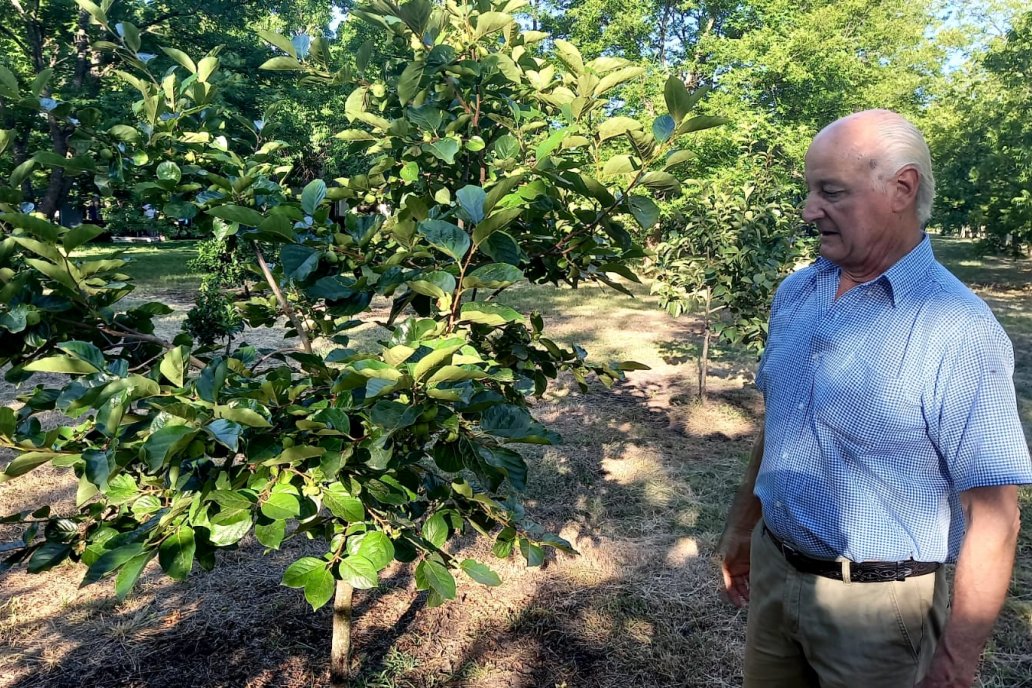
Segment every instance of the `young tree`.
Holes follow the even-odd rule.
[[[0,191],[0,328],[0,364],[9,363],[8,380],[24,381],[37,371],[71,375],[61,387],[39,385],[21,397],[23,407],[0,407],[0,445],[15,452],[0,481],[15,479],[46,463],[71,470],[79,482],[76,512],[56,515],[47,505],[4,519],[25,525],[25,534],[1,564],[41,572],[69,559],[87,565],[84,584],[113,576],[117,595],[124,598],[152,559],[175,580],[217,564],[217,551],[234,547],[251,532],[264,547],[278,549],[287,538],[305,534],[326,543],[323,557],[302,557],[284,571],[283,584],[301,589],[315,609],[334,599],[333,679],[347,677],[352,590],[377,586],[380,573],[393,559],[414,564],[416,584],[433,606],[454,597],[457,571],[489,586],[500,582],[488,565],[453,554],[447,543],[468,528],[492,538],[497,557],[519,553],[531,567],[543,563],[546,547],[570,551],[570,545],[533,522],[518,502],[529,468],[515,446],[559,441],[529,412],[528,395],[541,395],[560,370],[610,383],[632,365],[592,366],[578,346],[566,350],[544,336],[542,318],[504,304],[505,290],[520,283],[612,281],[608,274],[632,275],[625,265],[643,255],[624,223],[633,217],[645,227],[656,222],[655,207],[642,189],[676,193],[678,181],[662,169],[681,136],[714,125],[715,118],[688,116],[696,101],[678,81],[668,91],[669,111],[647,126],[607,114],[608,91],[632,76],[622,59],[584,60],[574,45],[556,40],[554,53],[539,49],[543,33],[522,31],[513,16],[521,0],[402,4],[373,0],[354,14],[381,31],[393,57],[375,64],[359,53],[355,66],[334,70],[322,45],[313,42],[304,56],[293,41],[269,31],[261,34],[280,51],[264,67],[303,73],[306,88],[348,91],[346,113],[353,126],[339,134],[368,165],[360,174],[294,189],[284,183],[292,170],[283,142],[263,139],[257,126],[223,106],[218,96],[216,53],[197,59],[165,45],[161,51],[178,65],[158,77],[148,70],[127,22],[110,44],[139,100],[132,105],[139,118],[90,134],[93,147],[117,160],[135,156],[149,176],[135,191],[171,216],[188,213],[218,236],[249,242],[267,287],[238,306],[252,326],[287,315],[302,350],[261,352],[242,344],[228,353],[199,345],[184,333],[168,343],[154,336],[151,319],[169,309],[154,302],[126,309],[122,301],[132,288],[119,260],[83,260],[74,252],[101,232],[88,224],[66,230],[20,208],[10,185]],[[392,303],[378,346],[358,347],[348,335],[377,296]],[[69,425],[44,432],[38,416],[56,409],[73,419]],[[108,10],[82,1],[93,21],[109,28]],[[620,183],[606,187],[591,172],[602,167]]]

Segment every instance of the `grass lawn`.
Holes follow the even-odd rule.
[[[131,276],[140,291],[168,290],[172,289],[190,291],[196,290],[202,277],[201,273],[188,270],[187,263],[196,256],[196,241],[184,240],[176,240],[157,243],[128,244],[124,243],[92,244],[74,254],[75,258],[94,260],[119,257],[128,261],[123,270]]]
[[[729,350],[714,365],[708,405],[696,401],[696,368],[690,352],[699,324],[689,317],[673,319],[661,312],[645,286],[633,285],[636,298],[592,287],[576,290],[528,286],[504,292],[501,300],[541,310],[556,340],[581,343],[598,360],[636,360],[651,366],[610,390],[598,387],[585,396],[563,379],[535,404],[536,416],[563,435],[563,445],[532,449],[528,512],[574,543],[580,556],[551,558],[541,570],[491,558],[487,545],[469,537],[452,553],[487,560],[506,582],[496,589],[461,580],[456,603],[432,609],[415,589],[410,568],[396,565],[378,589],[357,593],[355,643],[360,672],[354,688],[575,688],[719,687],[739,685],[746,616],[720,600],[715,545],[762,414],[762,400],[752,387],[753,356]],[[173,584],[151,565],[139,589],[122,604],[114,599],[110,582],[78,590],[83,570],[67,564],[35,577],[19,572],[0,579],[0,688],[70,688],[77,686],[297,688],[328,685],[330,609],[312,614],[299,591],[278,585],[284,567],[301,556],[321,552],[302,540],[291,541],[280,551],[267,553],[249,539],[240,549],[222,554],[215,572],[194,571],[187,581]],[[1027,288],[1030,262],[978,257],[969,242],[932,237],[938,255],[973,284],[993,308],[1014,341],[1017,365],[1015,380],[1027,436],[1032,428],[1032,292]],[[1022,490],[1023,528],[1012,592],[985,657],[980,687],[997,688],[1032,687],[1032,490]],[[65,473],[41,467],[30,482],[0,484],[0,514],[43,501],[71,504],[76,489]],[[130,247],[146,292],[197,280],[176,275],[191,247],[172,243]]]

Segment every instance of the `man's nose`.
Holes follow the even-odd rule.
[[[806,198],[801,210],[801,216],[804,222],[810,223],[814,222],[824,215],[821,207],[819,199],[815,199],[813,194],[809,194]]]

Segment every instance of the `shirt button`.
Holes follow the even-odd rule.
[[[805,408],[805,403],[800,403],[797,405],[797,409],[800,410],[806,409]]]

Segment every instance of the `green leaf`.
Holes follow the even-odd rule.
[[[463,287],[469,289],[480,288],[497,289],[509,286],[524,279],[523,273],[515,266],[503,263],[492,263],[477,268],[463,279]]]
[[[105,492],[108,501],[113,504],[118,505],[127,503],[135,499],[141,493],[135,479],[126,473],[122,473],[109,480],[108,488]]]
[[[369,132],[359,129],[348,129],[340,132],[335,135],[336,138],[347,141],[378,141],[380,139]]]
[[[255,30],[261,38],[284,52],[294,58],[298,57],[294,46],[291,40],[276,32],[270,30],[260,29]]]
[[[125,565],[131,560],[145,553],[145,546],[141,543],[131,543],[106,552],[101,556],[89,567],[83,580],[80,584],[80,588],[96,582],[117,569]]]
[[[539,162],[546,157],[561,144],[563,140],[569,133],[569,128],[564,128],[556,131],[551,134],[535,148],[535,157]]]
[[[250,208],[230,204],[226,204],[209,209],[205,211],[208,214],[219,218],[229,222],[238,223],[245,226],[257,227],[262,223],[264,218],[262,214]]]
[[[476,19],[476,25],[475,38],[479,39],[487,35],[503,29],[513,22],[513,17],[507,13],[489,11],[480,14]]]
[[[433,560],[427,559],[417,565],[415,576],[418,590],[430,589],[442,598],[448,600],[455,598],[456,590],[455,580],[447,568]]]
[[[74,340],[59,344],[57,347],[64,351],[68,354],[78,359],[88,363],[98,370],[103,370],[106,366],[106,362],[103,353],[96,346],[91,343],[83,341]]]
[[[335,482],[324,488],[322,492],[322,499],[328,510],[335,516],[349,522],[362,522],[365,517],[365,509],[361,500],[351,495],[341,483]]]
[[[633,173],[637,171],[640,167],[635,158],[625,154],[619,154],[611,157],[605,164],[603,168],[603,174],[608,175],[616,175]]]
[[[162,569],[174,580],[185,580],[192,569],[196,548],[194,529],[183,524],[173,534],[162,542],[159,548],[159,563]]]
[[[693,117],[682,122],[677,131],[678,135],[685,134],[708,129],[723,125],[730,122],[729,118],[714,116],[704,116]]]
[[[103,491],[107,486],[107,480],[110,473],[111,466],[109,460],[108,452],[97,449],[91,449],[83,452],[82,457],[85,463],[84,470],[84,474],[87,479]],[[105,434],[110,436],[110,432]]]
[[[629,131],[641,129],[642,127],[641,123],[631,118],[623,116],[617,116],[608,119],[598,126],[597,133],[600,141],[604,141],[611,138],[621,135]]]
[[[395,554],[395,549],[393,543],[383,532],[373,530],[365,534],[360,543],[357,554],[366,558],[372,563],[376,571],[380,571],[393,561]]]
[[[683,81],[675,75],[671,75],[668,79],[664,87],[664,97],[669,114],[675,123],[680,123],[692,108],[694,103]]]
[[[18,81],[14,73],[4,65],[0,65],[0,95],[15,101],[19,98],[19,86]]]
[[[493,326],[501,326],[510,322],[523,321],[523,315],[511,308],[503,305],[484,302],[464,302],[461,308],[461,321]]]
[[[340,578],[356,589],[369,589],[377,587],[379,583],[379,579],[377,570],[373,563],[363,556],[355,554],[344,558],[340,563],[338,570]]]
[[[182,387],[184,383],[185,370],[188,357],[188,349],[184,346],[179,346],[168,350],[162,359],[159,369],[162,375],[177,387]]]
[[[286,56],[276,56],[264,62],[260,65],[259,69],[273,71],[300,71],[304,69],[300,62],[294,58]]]
[[[195,64],[191,58],[184,52],[174,48],[161,46],[160,48],[166,55],[179,64],[187,69],[191,74],[196,73],[197,69]]]
[[[217,547],[226,547],[236,544],[249,532],[252,526],[251,514],[247,511],[236,511],[225,517],[213,519],[210,530],[210,542]]]
[[[185,447],[197,432],[194,428],[184,425],[166,425],[153,433],[146,439],[141,449],[141,455],[145,457],[148,469],[153,472],[166,465],[169,460]]]
[[[499,576],[487,566],[472,559],[465,559],[460,563],[460,568],[475,581],[483,585],[490,586],[498,586],[502,582]]]
[[[641,177],[641,183],[654,191],[667,194],[678,194],[681,190],[680,182],[674,176],[669,173],[660,171],[653,171],[647,173]]]
[[[566,65],[575,76],[581,76],[584,72],[584,66],[583,59],[580,52],[573,44],[561,39],[556,39],[554,42],[557,57]]]
[[[27,259],[24,261],[38,271],[57,282],[72,292],[78,292],[78,286],[75,280],[69,273],[68,269],[50,262],[37,259]],[[16,236],[16,240],[21,238]]]
[[[441,513],[436,513],[424,522],[422,529],[423,538],[430,542],[434,547],[441,548],[445,543],[448,537],[449,529],[447,522]]]
[[[523,213],[523,209],[519,207],[512,207],[510,208],[504,208],[493,212],[476,226],[473,233],[473,239],[476,244],[481,245],[495,232],[506,227]]]
[[[12,439],[16,430],[17,420],[16,412],[11,408],[7,406],[0,406],[0,437]]]
[[[22,453],[9,463],[2,473],[0,471],[0,484],[9,480],[27,473],[59,456],[64,456],[61,454],[44,451],[33,451]]]
[[[271,549],[278,549],[285,537],[286,531],[286,520],[280,520],[265,524],[260,523],[255,525],[255,535],[260,544]]]
[[[481,418],[481,428],[484,432],[513,441],[541,444],[556,444],[559,440],[558,436],[534,420],[530,413],[524,408],[511,404],[495,404],[484,411]]]
[[[402,168],[399,173],[400,178],[405,181],[411,183],[417,181],[419,177],[419,165],[414,161],[408,161]]]
[[[427,144],[423,144],[422,148],[440,160],[448,164],[454,164],[455,155],[459,152],[461,146],[460,142],[456,139],[450,137],[441,139],[435,142]]]
[[[676,125],[673,118],[669,115],[662,115],[654,120],[652,127],[653,137],[660,143],[666,142],[674,132]]]
[[[207,83],[209,78],[217,69],[219,65],[219,59],[211,54],[201,59],[197,64],[197,70],[196,74],[197,80],[202,83]]]
[[[177,183],[181,180],[182,173],[179,167],[175,162],[169,161],[164,161],[157,166],[156,171],[156,175],[159,180]]]
[[[237,452],[239,448],[239,441],[243,431],[243,427],[238,423],[223,418],[214,420],[204,427],[215,440],[233,452]]]
[[[62,239],[62,244],[66,252],[70,252],[82,245],[92,240],[103,233],[104,229],[95,225],[83,224],[69,230]]]
[[[327,562],[321,559],[313,557],[302,557],[290,565],[284,572],[281,582],[285,587],[294,588],[303,588],[312,572],[320,570],[326,571]]]
[[[301,196],[301,206],[305,213],[309,215],[314,215],[319,205],[327,195],[327,188],[325,182],[320,179],[315,179],[304,187]]]
[[[131,559],[122,566],[115,577],[115,590],[116,598],[120,601],[124,600],[135,585],[147,564],[152,560],[156,552],[152,550]]]
[[[416,61],[408,64],[400,76],[397,85],[397,92],[399,100],[402,105],[407,105],[415,96],[418,93],[420,84],[424,71],[424,63],[421,61]]]
[[[301,509],[300,501],[296,495],[284,492],[273,492],[261,506],[261,512],[268,518],[275,520],[282,520],[292,518],[296,518],[300,515]]]
[[[520,550],[526,561],[528,567],[537,567],[542,565],[545,559],[543,547],[531,543],[525,538],[520,538],[519,541]]]
[[[335,581],[331,572],[326,568],[313,570],[308,576],[304,586],[305,598],[315,611],[317,610],[332,599],[335,591]]]
[[[425,220],[419,224],[418,229],[431,245],[455,259],[457,262],[461,262],[470,246],[470,237],[465,231],[453,224],[439,220]]]
[[[484,209],[486,197],[486,192],[480,186],[466,185],[456,193],[456,197],[460,206],[465,212],[469,221],[475,224],[480,222],[484,217]]]
[[[308,246],[289,244],[282,247],[280,256],[283,270],[288,279],[302,283],[317,267],[320,259],[320,252]]]
[[[55,542],[46,542],[34,551],[27,564],[27,569],[29,573],[39,573],[50,569],[67,559],[72,550],[72,545]]]
[[[222,418],[234,421],[249,427],[270,427],[273,425],[269,421],[256,411],[247,408],[239,407],[217,406],[214,409],[216,417]]]
[[[613,72],[602,78],[594,88],[592,93],[596,97],[601,96],[613,88],[638,77],[645,73],[644,68],[633,66],[628,66]]]
[[[660,218],[660,209],[650,198],[643,196],[631,195],[628,200],[629,210],[642,229],[649,230],[653,228],[658,222]]]
[[[75,374],[90,374],[100,372],[96,367],[87,362],[72,356],[62,355],[57,355],[35,360],[22,368],[29,372],[41,372]]]

